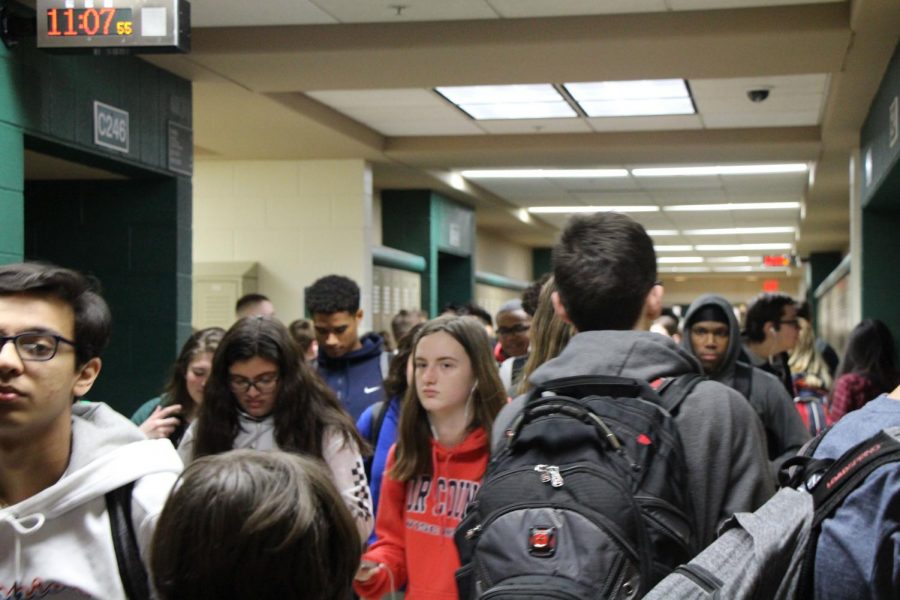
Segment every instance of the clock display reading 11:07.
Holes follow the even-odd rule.
[[[52,37],[61,36],[71,37],[76,36],[123,36],[127,37],[133,35],[133,24],[132,9],[100,8],[67,9],[51,8],[46,11],[47,21],[47,35]]]

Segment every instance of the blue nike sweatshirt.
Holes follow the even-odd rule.
[[[338,399],[354,420],[358,420],[364,410],[373,403],[384,399],[382,368],[383,343],[381,337],[373,332],[361,337],[362,347],[337,358],[329,358],[321,347],[317,359],[318,372],[328,385],[336,394]]]

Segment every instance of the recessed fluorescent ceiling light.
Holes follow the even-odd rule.
[[[779,267],[775,268],[771,267],[749,266],[737,266],[733,267],[714,267],[712,271],[721,273],[728,272],[788,272],[789,268]]]
[[[436,91],[455,104],[489,104],[535,102],[549,102],[562,100],[561,94],[550,84],[523,84],[521,85],[497,85],[436,87]]]
[[[727,256],[725,257],[707,257],[705,261],[712,263],[751,263],[753,262],[762,263],[762,256]]]
[[[691,251],[694,249],[692,245],[655,245],[654,247],[655,251],[660,252],[672,252]]]
[[[708,229],[704,229],[686,230],[682,232],[686,235],[744,235],[767,234],[794,233],[796,228],[787,226],[785,227],[758,227],[736,228]]]
[[[473,86],[437,87],[436,91],[476,120],[503,119],[556,118],[577,117],[576,113],[551,84],[531,84],[525,85]]]
[[[717,211],[744,210],[775,210],[800,209],[800,202],[758,202],[756,203],[738,203],[716,204],[699,204],[673,205],[662,207],[666,212],[694,212]]]
[[[712,270],[708,267],[692,267],[661,267],[657,270],[662,273],[706,273]]]
[[[628,171],[624,169],[485,169],[481,170],[465,170],[461,172],[462,176],[469,179],[486,178],[619,178],[628,176]]]
[[[696,251],[729,251],[752,250],[787,250],[791,249],[791,243],[762,243],[756,244],[751,243],[747,244],[732,244],[710,245],[695,245]]]
[[[660,264],[667,264],[690,263],[700,263],[704,262],[703,257],[659,257],[656,261]]]
[[[734,175],[778,174],[783,173],[799,173],[808,171],[808,165],[804,163],[788,163],[784,164],[731,165],[685,167],[641,168],[631,169],[632,176],[639,177],[703,176]]]
[[[647,230],[646,233],[651,236],[659,237],[666,236],[674,236],[679,235],[679,230]]]
[[[695,110],[685,82],[681,79],[669,79],[667,80],[650,80],[572,83],[564,84],[565,89],[578,103],[589,117],[643,116],[660,115],[694,114]]]
[[[654,206],[647,206],[638,205],[634,206],[547,206],[531,207],[526,210],[533,214],[550,214],[573,213],[619,212],[625,213],[648,212],[658,212],[660,207]]]
[[[457,105],[476,120],[527,119],[550,118],[568,118],[577,116],[575,112],[565,101],[558,102],[522,103],[488,104],[463,104]]]

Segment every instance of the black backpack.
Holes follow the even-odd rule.
[[[572,599],[641,597],[678,564],[689,560],[696,553],[691,505],[682,446],[672,415],[702,377],[697,373],[659,382],[658,393],[646,381],[604,376],[562,378],[546,383],[531,393],[521,412],[508,428],[506,445],[490,460],[482,487],[456,531],[455,539],[462,565],[456,575],[460,598]]]

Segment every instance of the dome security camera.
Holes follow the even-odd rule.
[[[770,91],[769,89],[754,89],[748,91],[747,94],[748,97],[751,102],[758,103],[765,101],[769,97]]]

